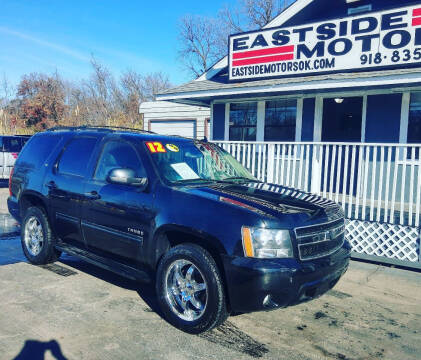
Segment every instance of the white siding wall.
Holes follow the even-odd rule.
[[[196,119],[196,137],[201,140],[205,135],[205,123],[206,119],[210,118],[210,109],[206,107],[192,106],[163,101],[156,101],[154,102],[145,102],[140,105],[139,112],[144,114],[144,129],[149,130],[149,122],[155,120],[175,120],[174,126],[176,126],[176,120],[189,120]],[[210,131],[208,127],[208,138]]]

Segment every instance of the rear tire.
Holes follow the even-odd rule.
[[[60,257],[61,253],[54,248],[55,240],[46,214],[43,208],[35,207],[29,207],[25,213],[21,226],[21,241],[23,252],[30,263],[37,265],[46,264],[54,262]]]
[[[181,330],[193,334],[202,333],[220,325],[226,320],[229,315],[226,305],[226,301],[223,283],[219,270],[212,256],[202,247],[192,244],[183,244],[170,249],[163,257],[158,266],[156,286],[158,301],[167,321]]]

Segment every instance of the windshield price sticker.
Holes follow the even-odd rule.
[[[229,45],[229,80],[238,80],[308,74],[312,73],[335,72],[349,70],[362,70],[385,67],[407,66],[411,64],[421,63],[421,4],[411,6],[392,9],[322,22],[284,28],[269,28],[247,33],[239,34],[230,36]]]
[[[166,147],[169,151],[174,152],[179,152],[179,150],[178,146],[177,146],[173,144],[166,144]]]
[[[188,164],[184,162],[181,163],[171,164],[171,166],[183,180],[187,180],[198,179],[200,178]]]
[[[166,151],[162,143],[158,142],[146,142],[146,144],[148,148],[151,153],[166,153]]]

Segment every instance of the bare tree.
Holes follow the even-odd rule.
[[[128,120],[131,126],[137,127],[143,127],[140,121],[139,108],[141,102],[145,101],[142,88],[143,86],[143,76],[135,71],[133,70],[128,70],[124,73],[123,73],[120,79],[120,83],[121,91],[123,95],[121,105]]]
[[[234,7],[226,5],[218,12],[217,17],[190,16],[186,16],[181,19],[179,29],[179,39],[180,43],[179,56],[184,68],[191,74],[196,77],[200,75],[210,66],[227,54],[227,41],[230,34],[248,31],[261,28],[267,24],[287,6],[296,0],[237,0]]]
[[[208,17],[187,15],[180,20],[179,27],[179,38],[180,42],[179,57],[187,70],[196,77],[202,73],[211,65],[221,57],[221,49],[220,24],[217,19]]]
[[[142,75],[133,70],[128,70],[120,77],[120,86],[122,95],[123,95],[121,104],[124,112],[132,126],[137,126],[142,127],[141,120],[139,113],[139,107],[142,102],[147,101],[154,101],[157,93],[170,87],[171,85],[169,81],[168,76],[160,72],[145,75]]]
[[[4,106],[5,105],[11,100],[13,95],[14,95],[15,90],[14,88],[9,81],[4,72],[3,74],[0,86],[0,106]]]
[[[270,22],[275,16],[281,12],[282,8],[281,1],[277,0],[242,0],[242,6],[245,12],[248,23],[248,27],[251,29],[255,28],[256,29],[261,28]]]
[[[152,101],[156,100],[156,96],[159,92],[169,88],[172,86],[167,75],[160,72],[156,72],[147,75],[143,77],[142,88],[142,92],[144,100],[148,101]]]
[[[93,72],[88,80],[83,81],[83,87],[89,98],[87,106],[91,106],[88,122],[94,125],[103,125],[111,123],[116,110],[116,103],[115,99],[120,96],[113,74],[102,64],[97,61],[93,56],[91,62]]]
[[[142,125],[139,109],[141,102],[154,100],[157,93],[171,86],[167,75],[160,72],[147,74],[140,74],[133,70],[126,70],[117,81],[115,76],[108,68],[93,57],[91,62],[92,72],[89,78],[78,82],[71,82],[62,79],[57,72],[51,74],[36,73],[23,76],[16,91],[11,87],[5,76],[0,81],[0,132],[32,132],[42,130],[48,127],[58,125],[94,125],[98,126],[109,125],[137,127],[141,129]]]

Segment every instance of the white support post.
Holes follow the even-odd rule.
[[[323,103],[323,98],[321,97],[316,97],[315,104],[314,126],[313,141],[316,142],[320,142],[322,138],[322,133]]]
[[[311,177],[311,192],[317,194],[321,191],[322,161],[320,149],[324,146],[323,145],[315,145],[313,148],[313,157]],[[323,104],[323,97],[316,97],[315,104],[314,125],[313,142],[321,142],[322,130]]]
[[[297,98],[297,104],[296,123],[296,127],[295,142],[300,142],[302,137],[302,128],[303,108],[303,98],[299,98],[298,100]]]
[[[214,103],[212,103],[210,107],[210,125],[208,129],[208,140],[211,141],[213,140],[213,133],[214,115]],[[206,118],[204,126],[207,126],[206,122]]]
[[[320,150],[322,146],[323,145],[314,145],[313,148],[313,160],[311,166],[311,192],[315,194],[319,194],[321,190],[321,177],[322,173],[321,158],[321,154]]]
[[[407,144],[408,130],[409,115],[410,105],[410,92],[406,92],[402,94],[402,99],[401,116],[400,125],[399,142],[403,144]]]
[[[269,144],[268,146],[267,171],[267,181],[270,183],[275,183],[274,175],[275,161],[275,145],[273,144]]]
[[[257,118],[256,137],[256,141],[264,142],[265,120],[265,101],[258,101],[257,106]]]
[[[361,133],[361,142],[364,143],[366,138],[366,129],[367,111],[367,103],[368,99],[367,95],[364,95],[363,98],[362,118]]]
[[[230,113],[230,103],[226,103],[225,106],[225,124],[224,139],[225,141],[229,141],[229,131]]]

